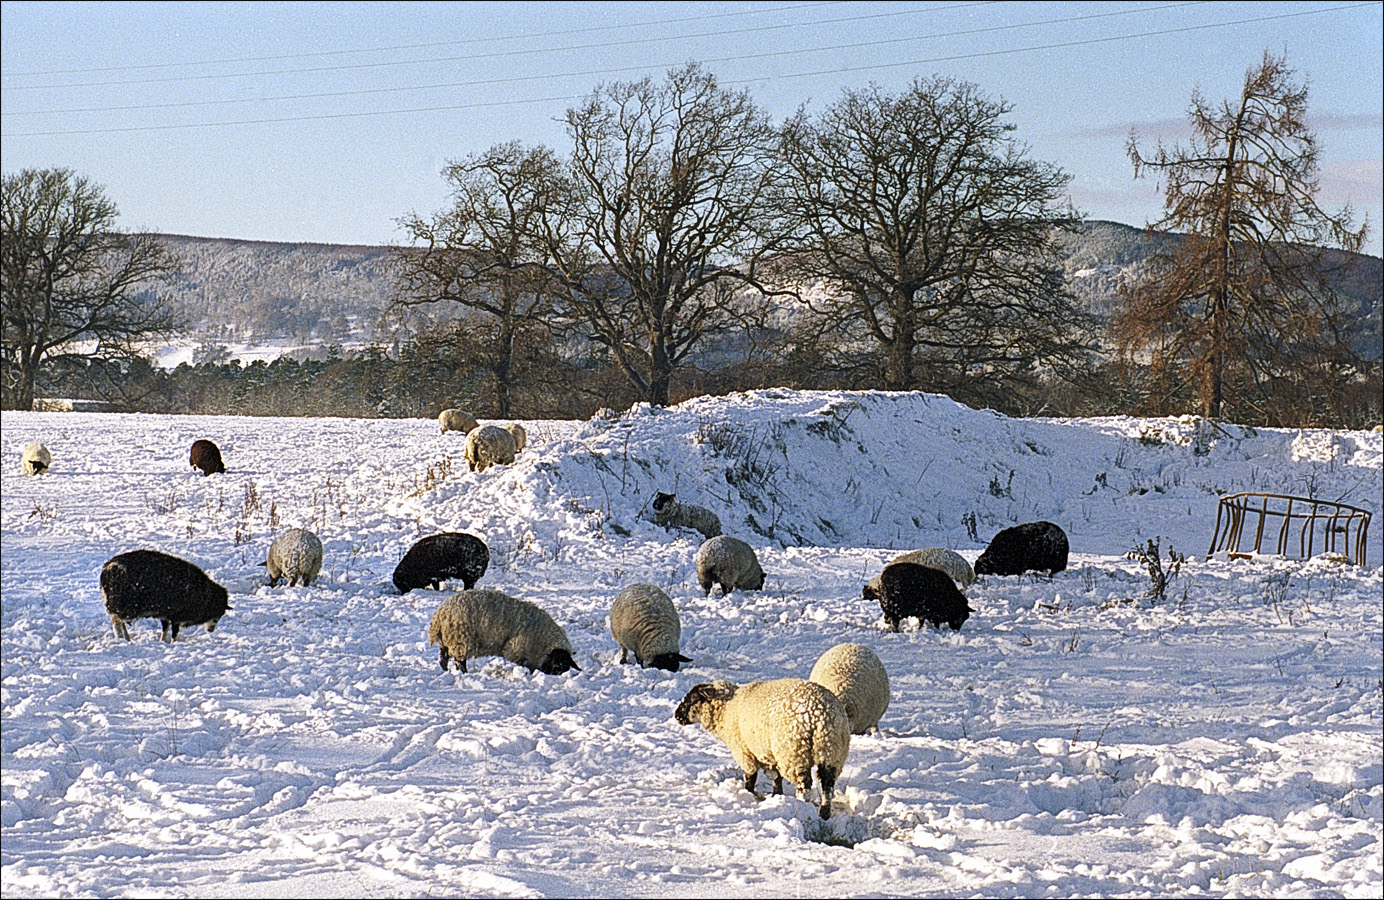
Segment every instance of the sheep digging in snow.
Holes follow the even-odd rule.
[[[680,626],[677,612],[670,598],[656,585],[644,583],[627,586],[617,596],[610,611],[610,630],[621,649],[620,663],[626,663],[628,651],[633,649],[637,662],[644,667],[651,667],[677,672],[681,663],[693,661],[679,652]]]
[[[323,545],[316,535],[306,529],[294,528],[283,532],[271,545],[265,565],[270,579],[270,586],[276,586],[280,580],[287,579],[290,586],[296,586],[300,581],[305,586],[310,585],[320,570],[323,559]]]
[[[713,583],[720,585],[724,596],[737,588],[744,590],[762,590],[765,582],[765,575],[752,548],[742,540],[729,536],[722,535],[703,541],[695,556],[698,582],[708,597]]]
[[[863,734],[872,729],[878,730],[878,722],[888,707],[890,686],[887,672],[876,654],[866,646],[856,643],[841,643],[832,647],[822,654],[812,669],[808,680],[826,687],[840,698],[847,711],[852,734]]]
[[[48,448],[42,443],[35,441],[26,446],[22,453],[21,470],[26,475],[37,475],[42,474],[51,466],[51,454]]]
[[[223,473],[227,471],[221,456],[219,449],[215,443],[206,439],[198,439],[192,444],[189,457],[191,466],[202,471],[205,477],[217,473]]]
[[[208,632],[213,631],[222,616],[229,610],[227,590],[207,576],[203,570],[188,561],[161,552],[141,549],[117,555],[106,562],[98,576],[105,607],[112,620],[117,635],[131,639],[127,623],[136,618],[155,618],[162,621],[162,640],[171,644],[182,626],[206,624]]]
[[[453,407],[442,411],[438,417],[440,433],[444,434],[450,431],[457,431],[466,434],[475,429],[478,425],[477,421],[467,412]]]
[[[974,568],[975,574],[1020,575],[1030,570],[1050,574],[1062,571],[1067,567],[1069,548],[1067,535],[1059,526],[1046,520],[1019,525],[999,531],[977,560]]]
[[[498,655],[513,663],[551,675],[562,674],[569,670],[581,671],[574,661],[572,647],[566,634],[550,615],[532,603],[515,598],[498,591],[481,589],[460,592],[444,601],[433,616],[428,631],[429,645],[440,644],[439,663],[445,672],[451,659],[457,659],[459,670],[466,673],[468,659],[484,656]]]
[[[492,425],[485,425],[477,428],[468,433],[464,447],[464,454],[470,471],[479,473],[496,464],[508,465],[513,463],[517,452],[514,437],[503,428]]]
[[[878,579],[878,588],[872,583],[866,585],[862,592],[863,599],[878,601],[891,631],[898,632],[903,618],[914,617],[937,627],[946,622],[953,630],[959,630],[971,612],[966,600],[950,576],[940,570],[910,562],[894,562],[885,567]]]
[[[446,579],[460,578],[466,590],[470,590],[489,567],[489,549],[481,538],[465,533],[446,532],[421,539],[412,546],[397,565],[392,577],[393,583],[402,595],[425,586],[437,590]]]

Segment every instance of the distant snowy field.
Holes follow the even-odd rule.
[[[763,391],[580,422],[526,422],[531,442],[514,465],[468,474],[458,436],[427,420],[288,419],[6,412],[3,417],[0,866],[5,896],[976,896],[1194,896],[1379,897],[1384,884],[1384,631],[1380,433],[1198,427],[1193,419],[1010,419],[929,394]],[[702,729],[675,724],[673,708],[696,682],[806,676],[820,653],[839,641],[865,642],[883,659],[893,686],[881,733],[854,737],[830,821],[800,798],[749,796],[726,747]],[[424,629],[448,590],[396,594],[389,575],[414,540],[443,529],[482,535],[493,560],[479,584],[539,603],[569,632],[582,671],[548,677],[493,658],[443,673]],[[1054,577],[983,577],[966,592],[975,611],[962,630],[888,632],[860,587],[900,550],[942,545],[973,561],[998,529],[1038,518],[1059,523],[1071,537],[1071,566]],[[1308,495],[1364,507],[1374,514],[1364,569],[1330,556],[1206,560],[1220,494],[1239,490]],[[155,620],[134,623],[132,643],[115,638],[96,581],[107,558],[143,546],[191,559],[230,590],[232,608],[213,634],[195,627],[165,646]],[[703,596],[694,579],[695,533],[668,534],[646,518],[656,490],[715,509],[727,531],[751,542],[769,576],[763,593]],[[680,609],[687,666],[677,674],[622,664],[606,618],[617,591],[640,580],[662,585]],[[313,586],[267,588],[262,563],[274,534],[294,525],[313,529],[327,546],[323,576]],[[1147,569],[1125,553],[1153,538],[1188,557],[1161,600],[1150,599]],[[219,443],[230,472],[206,479],[187,464],[189,444],[203,436]],[[21,449],[36,438],[52,449],[53,470],[40,478],[18,474]]]

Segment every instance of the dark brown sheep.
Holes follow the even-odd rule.
[[[1051,574],[1064,570],[1068,564],[1069,546],[1067,535],[1058,525],[1047,521],[1037,521],[1012,527],[998,532],[974,565],[975,574],[1019,575],[1029,571]]]
[[[475,536],[464,533],[446,532],[421,539],[413,545],[396,567],[391,579],[401,594],[426,586],[437,590],[446,579],[460,578],[466,590],[470,591],[489,566],[489,551],[484,541]]]
[[[156,618],[162,622],[162,640],[172,643],[181,627],[205,624],[209,633],[214,630],[219,620],[229,608],[227,590],[207,576],[199,567],[187,561],[161,552],[141,549],[117,555],[106,562],[98,576],[105,607],[111,618],[117,635],[131,640],[127,622],[139,618]]]
[[[879,585],[867,584],[862,592],[863,599],[879,601],[886,623],[897,633],[904,618],[915,617],[934,626],[946,623],[954,630],[959,630],[968,618],[971,611],[966,599],[950,576],[940,570],[909,562],[895,562],[886,566],[877,580]]]
[[[191,466],[202,471],[205,477],[215,473],[223,473],[227,471],[221,456],[219,449],[215,443],[206,439],[199,439],[192,444],[189,457]]]

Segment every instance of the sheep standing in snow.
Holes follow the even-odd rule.
[[[737,588],[744,590],[762,590],[765,580],[765,575],[752,548],[743,541],[733,537],[722,535],[703,541],[695,556],[698,582],[708,597],[713,583],[720,584],[724,596]]]
[[[478,537],[465,533],[446,532],[421,539],[410,548],[397,566],[391,579],[401,594],[426,586],[436,590],[447,579],[460,578],[466,590],[471,590],[488,567],[489,553],[487,545]]]
[[[836,781],[844,766],[850,746],[850,726],[846,708],[835,694],[817,683],[789,678],[738,685],[724,681],[694,685],[675,710],[675,721],[684,726],[695,721],[726,744],[745,775],[745,788],[759,798],[754,786],[760,768],[774,771],[774,794],[781,794],[784,777],[795,785],[803,799],[808,799],[815,765],[822,790],[820,817],[829,819]]]
[[[42,443],[35,441],[26,446],[22,454],[21,463],[21,470],[26,475],[35,475],[42,474],[51,466],[51,454],[48,448]]]
[[[922,621],[939,627],[944,621],[954,630],[959,630],[971,612],[966,600],[950,576],[940,570],[910,562],[894,562],[885,567],[878,579],[865,586],[861,594],[865,600],[877,600],[891,631],[898,632],[903,618],[916,617]]]
[[[573,658],[571,645],[566,634],[550,615],[535,605],[494,590],[479,589],[460,592],[445,600],[434,614],[428,630],[429,645],[440,644],[439,662],[445,672],[451,659],[457,660],[460,671],[467,672],[467,659],[498,654],[510,662],[552,675],[562,674],[570,669],[580,671]]]
[[[303,586],[310,585],[320,570],[323,560],[323,545],[315,534],[305,529],[293,528],[284,532],[271,544],[266,565],[271,587],[277,585],[280,580],[287,579],[290,586],[296,586],[300,581]]]
[[[227,471],[218,447],[214,442],[206,439],[198,439],[192,444],[189,457],[191,466],[202,471],[205,477],[216,473],[223,473]]]
[[[908,551],[897,556],[891,563],[908,562],[919,564],[945,572],[959,587],[964,588],[975,582],[975,575],[969,563],[955,551],[938,548],[928,548]],[[879,587],[879,578],[877,576],[869,581],[869,588],[877,595]]]
[[[444,434],[450,431],[457,431],[466,434],[478,427],[476,419],[466,412],[455,408],[450,408],[442,411],[438,417],[440,433]]]
[[[700,532],[706,539],[722,535],[721,524],[717,516],[706,508],[691,504],[677,503],[675,494],[659,492],[652,503],[655,523],[667,529],[675,527],[693,529]]]
[[[610,612],[610,630],[621,649],[620,663],[627,663],[627,653],[632,649],[638,663],[644,667],[652,667],[677,672],[681,663],[693,661],[679,652],[680,636],[680,624],[677,612],[670,598],[654,584],[641,583],[628,586],[617,595]]]
[[[1064,570],[1067,566],[1069,550],[1068,538],[1064,531],[1053,522],[1039,521],[1019,525],[1000,531],[977,559],[974,570],[976,574],[1019,575],[1029,571],[1051,574]]]
[[[482,472],[490,466],[496,464],[508,465],[513,463],[516,455],[514,436],[504,429],[493,425],[485,425],[477,428],[468,433],[464,447],[464,454],[471,472]]]
[[[136,618],[155,618],[162,621],[162,640],[172,643],[182,626],[206,624],[208,632],[212,631],[229,607],[227,590],[207,576],[203,570],[190,562],[161,552],[141,549],[117,555],[106,562],[98,576],[105,607],[112,620],[116,634],[131,639],[127,623]]]
[[[864,645],[856,643],[840,643],[823,653],[812,669],[808,680],[821,685],[832,691],[842,702],[846,709],[852,734],[864,734],[872,728],[878,730],[878,722],[888,707],[890,686],[886,670],[876,654]]]
[[[522,452],[526,446],[527,442],[527,437],[526,430],[518,423],[508,423],[502,426],[514,439],[516,454]]]

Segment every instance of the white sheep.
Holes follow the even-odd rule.
[[[501,426],[510,433],[514,440],[516,450],[516,454],[523,451],[527,443],[527,435],[525,430],[521,424],[512,422]]]
[[[510,662],[552,675],[561,674],[571,669],[580,670],[574,661],[572,647],[566,634],[550,615],[535,605],[494,590],[475,589],[459,592],[443,602],[433,616],[428,631],[429,645],[440,644],[439,663],[445,671],[451,658],[457,659],[460,671],[467,671],[467,659],[498,654]]]
[[[675,721],[685,726],[695,721],[729,746],[733,757],[745,774],[745,788],[759,798],[754,786],[760,768],[774,771],[774,794],[782,794],[782,782],[786,776],[806,801],[810,791],[814,764],[822,789],[821,818],[830,818],[835,784],[844,766],[850,746],[850,723],[845,707],[836,694],[816,683],[793,678],[750,683],[741,687],[726,681],[694,685],[675,710]]]
[[[729,536],[722,535],[708,539],[701,544],[695,556],[698,582],[708,597],[713,583],[720,584],[724,595],[737,588],[744,590],[762,590],[765,580],[765,575],[752,548],[742,540]]]
[[[21,469],[25,475],[35,475],[42,474],[51,466],[51,454],[48,448],[42,443],[35,441],[26,446],[22,454]]]
[[[620,663],[626,663],[628,651],[632,650],[638,663],[644,667],[652,667],[678,672],[681,663],[693,661],[679,652],[681,630],[678,614],[671,599],[659,588],[653,584],[641,583],[625,587],[616,597],[610,612],[610,631],[621,648]]]
[[[464,454],[471,472],[482,472],[490,466],[496,464],[513,464],[516,454],[514,437],[505,429],[492,425],[485,425],[468,432],[464,448]]]
[[[276,586],[281,579],[287,579],[290,586],[295,586],[300,583],[305,586],[310,585],[320,571],[324,555],[322,542],[313,532],[301,528],[292,528],[277,537],[271,545],[265,565],[270,579],[270,586]]]
[[[722,532],[720,520],[713,512],[701,506],[676,502],[675,494],[659,492],[652,503],[655,523],[667,529],[673,527],[690,528],[701,532],[705,538],[720,536]]]
[[[450,408],[442,411],[438,417],[440,433],[444,434],[450,431],[457,431],[467,434],[478,427],[476,419],[466,412],[455,408]]]
[[[967,587],[975,582],[976,576],[970,564],[959,554],[951,550],[940,548],[926,548],[902,553],[890,562],[908,562],[918,564],[944,572],[961,588]],[[869,581],[868,585],[877,595],[879,590],[879,575]]]
[[[856,643],[842,643],[834,646],[821,655],[812,669],[808,680],[821,685],[832,691],[842,702],[846,709],[852,734],[864,734],[871,729],[878,730],[878,723],[889,704],[889,679],[884,666],[874,652],[864,645]]]

